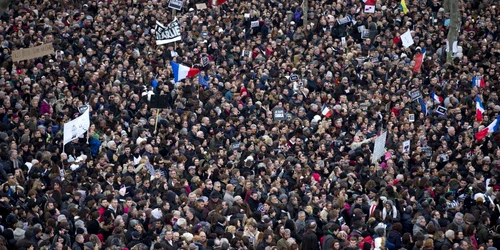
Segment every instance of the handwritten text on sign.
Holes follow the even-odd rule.
[[[54,48],[51,42],[46,44],[40,45],[35,47],[19,49],[12,52],[12,60],[15,62],[23,61],[24,60],[28,60],[45,56],[52,54],[54,52]]]

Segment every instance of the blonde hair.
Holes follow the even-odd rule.
[[[236,227],[232,225],[230,226],[228,226],[225,231],[228,232],[230,232],[236,230]]]

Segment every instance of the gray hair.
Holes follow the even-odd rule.
[[[180,211],[176,210],[174,210],[173,213],[174,216],[180,216],[181,215]]]
[[[75,238],[76,239],[84,239],[83,235],[81,234],[77,234]]]
[[[412,206],[408,206],[406,207],[406,211],[408,214],[412,214],[413,212],[413,207]]]
[[[445,232],[445,236],[448,238],[450,238],[455,236],[455,232],[452,230],[448,230]]]
[[[134,219],[135,220],[132,220],[130,221],[129,226],[133,228],[134,227],[138,224],[139,224],[139,221]]]
[[[178,226],[185,226],[187,224],[187,220],[183,218],[179,218],[176,223]]]
[[[124,221],[122,216],[120,215],[118,215],[114,221],[114,225],[115,227],[119,226],[119,224],[123,221]],[[76,222],[75,225],[76,227]]]
[[[425,221],[425,217],[424,216],[421,216],[417,217],[416,223],[419,224],[423,221]]]

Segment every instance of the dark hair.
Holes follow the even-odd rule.
[[[404,233],[402,236],[402,240],[403,244],[409,244],[411,241],[411,234],[409,233]]]
[[[402,224],[398,222],[394,223],[392,226],[392,230],[399,232],[403,231],[402,230]]]

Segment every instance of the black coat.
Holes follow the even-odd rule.
[[[163,249],[168,250],[177,250],[178,246],[177,247],[177,243],[173,242],[173,245],[170,245],[166,240],[162,240],[161,244],[163,248]]]
[[[304,250],[316,250],[320,249],[317,236],[315,232],[310,230],[308,230],[304,235],[302,241],[301,248],[299,249]]]

